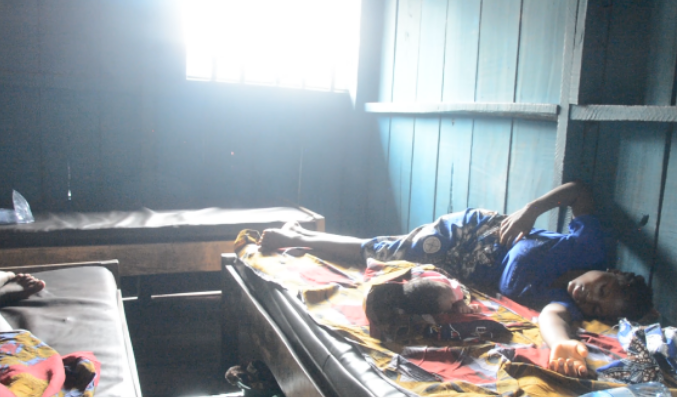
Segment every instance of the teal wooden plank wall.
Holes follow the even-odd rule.
[[[382,59],[380,102],[503,102],[558,103],[564,33],[564,9],[567,1],[508,0],[391,0],[386,18],[389,28],[384,34],[381,54],[389,54]],[[387,162],[389,193],[396,204],[397,212],[385,216],[396,217],[399,231],[387,231],[376,224],[373,228],[384,233],[405,232],[449,212],[460,211],[468,207],[482,207],[503,212],[515,210],[553,187],[556,123],[516,120],[508,118],[427,117],[379,117],[379,136]],[[547,215],[538,219],[538,227],[548,227]]]

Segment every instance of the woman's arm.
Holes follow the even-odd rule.
[[[591,193],[583,183],[577,182],[571,182],[562,185],[554,189],[511,214],[501,223],[500,238],[500,243],[507,246],[512,245],[528,235],[533,227],[536,220],[540,215],[556,207],[566,206],[571,207],[574,218],[582,215],[592,213],[594,206]]]
[[[545,306],[539,317],[539,324],[541,336],[551,350],[549,361],[549,369],[573,377],[583,377],[587,376],[587,367],[585,359],[589,353],[584,343],[571,338],[571,330],[569,325],[571,320],[569,312],[563,305],[556,303],[552,303]]]

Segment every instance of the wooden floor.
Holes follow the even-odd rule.
[[[219,273],[205,275],[185,274],[156,277],[147,277],[139,281],[132,278],[123,281],[123,297],[125,297],[125,309],[136,360],[143,396],[206,396],[232,393],[238,391],[225,381],[220,351],[220,297],[215,295],[196,298],[174,298],[130,299],[139,295],[137,288],[140,284],[155,295],[193,291],[216,291],[220,289]]]

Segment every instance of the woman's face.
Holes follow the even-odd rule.
[[[606,319],[616,319],[623,316],[624,300],[622,289],[615,274],[609,272],[597,271],[589,271],[584,274],[569,282],[567,290],[569,294],[585,316]]]

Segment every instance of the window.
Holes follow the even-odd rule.
[[[183,0],[182,9],[186,47],[186,77],[190,80],[201,80],[335,91],[349,91],[355,83],[359,37],[360,0]]]

